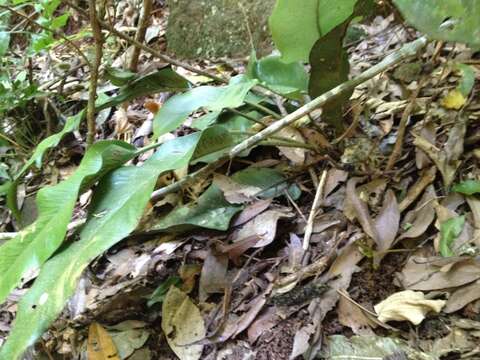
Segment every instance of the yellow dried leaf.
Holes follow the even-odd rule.
[[[120,360],[117,350],[109,333],[98,323],[95,322],[90,325],[89,330],[88,341],[87,346],[88,360]]]
[[[453,109],[457,110],[461,108],[466,102],[466,98],[463,95],[459,90],[456,89],[451,91],[442,99],[441,104],[443,106],[448,109]]]
[[[203,350],[203,345],[195,344],[206,336],[206,332],[203,319],[198,308],[184,292],[174,286],[171,286],[164,300],[162,310],[162,328],[166,336],[167,342],[175,354],[182,360],[199,360]]]
[[[425,299],[425,295],[421,292],[417,292],[410,290],[406,290],[394,294],[373,307],[378,315],[378,320],[382,322],[395,321],[409,321],[415,325],[421,324],[426,314],[432,311],[439,313],[446,303],[444,300],[431,300]]]

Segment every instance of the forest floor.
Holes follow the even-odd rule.
[[[289,128],[282,135],[319,147],[318,153],[302,148],[261,146],[217,170],[213,180],[229,203],[222,208],[210,208],[214,200],[203,195],[213,179],[206,178],[150,204],[138,230],[97,259],[83,275],[76,292],[64,312],[26,358],[57,359],[84,359],[92,323],[101,324],[116,344],[121,360],[176,359],[164,334],[166,313],[173,305],[165,296],[172,283],[180,288],[176,300],[189,305],[182,315],[177,312],[176,324],[193,330],[205,323],[206,334],[200,341],[184,330],[179,351],[202,351],[201,359],[292,359],[296,358],[361,359],[480,359],[480,262],[477,256],[480,245],[480,198],[456,184],[479,177],[480,108],[478,80],[467,97],[460,90],[480,76],[480,60],[466,46],[433,43],[417,56],[357,87],[344,114],[345,128],[333,132],[332,127],[318,121],[309,127]],[[363,34],[349,45],[352,78],[417,36],[392,16],[374,18],[369,24],[357,25]],[[148,146],[152,118],[170,94],[141,97],[114,111],[107,109],[97,139],[117,139]],[[22,200],[24,217],[34,217],[35,211],[30,211],[35,188],[67,178],[78,165],[79,157],[84,151],[84,141],[76,134],[66,137],[55,151],[50,152],[45,169],[32,175]],[[0,307],[0,338],[9,332],[19,297],[26,292],[33,275]],[[245,71],[246,59],[230,59],[227,64],[221,61],[199,61],[194,64],[207,70],[232,76]],[[157,10],[150,28],[156,47],[165,52],[165,10]],[[225,230],[215,230],[184,224],[221,221],[230,204],[243,205]],[[256,174],[266,185],[262,188],[236,184],[228,175],[247,170]],[[182,231],[155,231],[155,225],[173,209],[177,212],[174,221]],[[139,69],[144,72],[167,65],[143,53]],[[73,218],[84,218],[90,192],[81,196]],[[169,138],[189,134],[197,112]],[[84,74],[81,69],[69,75],[69,87],[82,82]],[[110,56],[114,66],[122,66],[125,49]],[[171,183],[182,174],[168,174],[159,179],[159,186]],[[12,231],[12,218],[5,216],[3,231]],[[70,100],[85,98],[85,90],[70,95]],[[177,68],[188,78],[205,81],[194,74]],[[142,163],[151,155],[150,151],[135,161]],[[57,53],[57,58],[67,58],[72,55]],[[440,256],[446,252],[456,256]]]

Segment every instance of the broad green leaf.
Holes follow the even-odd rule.
[[[19,303],[16,319],[8,339],[0,350],[0,360],[16,360],[21,356],[28,346],[32,346],[62,311],[68,299],[74,292],[79,278],[84,270],[93,259],[124,238],[135,229],[144,211],[159,175],[163,172],[181,168],[187,165],[194,151],[201,134],[196,133],[191,135],[175,139],[162,145],[155,154],[140,167],[129,166],[115,170],[101,180],[94,193],[87,220],[80,232],[78,241],[73,242],[46,263],[32,287]]]
[[[97,106],[97,111],[107,108],[112,107],[134,98],[166,91],[171,92],[187,89],[189,85],[188,81],[174,71],[169,66],[160,70],[137,79],[129,83],[124,87],[120,89],[119,93],[115,96],[111,97],[108,101]]]
[[[242,209],[242,206],[232,205],[226,201],[221,190],[216,185],[211,185],[197,200],[194,204],[187,205],[178,207],[154,224],[148,231],[187,231],[197,227],[224,231],[228,229],[232,217]]]
[[[458,216],[443,222],[440,227],[440,231],[441,237],[439,246],[440,254],[444,257],[456,256],[452,248],[455,240],[460,234],[462,232],[465,221],[465,216]]]
[[[282,61],[280,56],[276,55],[272,55],[258,60],[253,52],[248,68],[248,76],[253,79],[258,79],[261,84],[276,92],[295,99],[301,99],[301,92],[306,92],[308,87],[308,76],[303,65],[299,62],[286,63]]]
[[[37,270],[54,253],[63,242],[77,198],[83,187],[87,188],[96,180],[107,172],[119,166],[134,156],[136,148],[121,141],[100,141],[92,146],[85,155],[79,167],[72,176],[56,185],[43,188],[38,192],[36,202],[39,216],[35,222],[23,230],[14,238],[0,246],[0,303],[2,303],[12,290],[20,283],[22,278],[27,272]]]
[[[353,14],[354,9],[356,4],[358,0],[343,0],[339,1],[323,0],[319,0],[318,3],[319,25],[322,36],[326,34],[338,25],[342,23]]]
[[[318,21],[318,0],[278,0],[269,19],[269,25],[273,40],[276,46],[280,51],[282,55],[282,60],[288,63],[298,61],[307,62],[308,60],[310,51],[315,43],[321,36],[320,27]]]
[[[287,178],[278,170],[267,168],[250,167],[243,170],[239,171],[232,175],[232,180],[243,185],[246,185],[263,189],[257,196],[261,198],[271,198],[283,195],[285,190],[287,190],[293,199],[299,199],[301,192],[297,185],[293,185],[289,186],[287,182]]]
[[[469,65],[459,63],[455,66],[460,70],[461,74],[461,78],[460,82],[458,86],[458,89],[460,92],[464,97],[468,97],[474,85],[475,81],[475,77],[476,77],[474,69]]]
[[[205,86],[198,87],[181,94],[176,95],[169,99],[161,108],[154,118],[154,137],[156,138],[175,129],[183,123],[190,114],[202,108],[214,112],[218,112],[226,108],[235,108],[241,106],[248,92],[257,82],[242,75],[230,79],[229,85],[223,87]]]
[[[0,31],[0,56],[4,56],[8,50],[9,49],[10,39],[10,32],[6,31]]]
[[[424,0],[420,1],[406,0],[394,0],[394,3],[400,11],[407,22],[433,39],[447,41],[466,43],[476,48],[480,48],[480,2],[476,0],[437,0]]]
[[[453,191],[467,195],[471,195],[475,194],[480,193],[480,181],[478,180],[467,180],[453,186],[452,189]]]

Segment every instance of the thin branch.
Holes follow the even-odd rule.
[[[141,17],[135,39],[138,43],[143,43],[145,39],[145,35],[150,21],[151,12],[152,8],[152,0],[143,0],[143,8]],[[139,58],[142,49],[139,47],[135,47],[132,55],[129,67],[132,72],[136,72],[137,70]]]
[[[309,245],[311,237],[313,231],[314,221],[319,207],[323,198],[323,190],[325,185],[327,174],[327,170],[324,170],[321,176],[316,192],[311,210],[309,216],[305,230],[303,242],[303,249],[304,251],[308,250]]]
[[[95,105],[97,94],[97,86],[99,74],[99,68],[101,64],[103,53],[103,37],[97,15],[96,4],[96,0],[89,0],[89,9],[90,21],[95,42],[95,57],[93,65],[91,68],[89,96],[87,108],[87,124],[88,128],[87,139],[87,146],[92,145],[94,141],[96,132]]]
[[[233,148],[230,152],[230,158],[237,156],[245,150],[253,146],[264,139],[312,112],[316,109],[322,106],[330,100],[352,89],[368,80],[392,66],[400,62],[409,57],[413,56],[426,45],[427,40],[424,36],[412,42],[405,44],[403,47],[388,56],[382,61],[376,65],[362,73],[357,77],[334,88],[301,107],[294,112],[264,129]]]

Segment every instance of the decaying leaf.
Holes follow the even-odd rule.
[[[203,345],[194,343],[205,337],[206,333],[204,322],[199,310],[186,294],[174,286],[171,286],[163,303],[162,312],[162,329],[166,336],[168,344],[177,356],[182,360],[196,360],[200,359],[203,349]]]
[[[277,223],[280,218],[289,217],[293,216],[289,212],[277,210],[267,210],[244,225],[234,236],[233,240],[234,242],[254,236],[259,236],[260,238],[253,247],[257,248],[266,246],[274,240],[276,233]]]
[[[280,152],[294,164],[297,165],[301,165],[305,162],[306,152],[306,148],[294,147],[283,147],[279,147]],[[292,140],[300,143],[304,143],[305,141],[301,133],[296,129],[292,127],[286,127],[281,130],[277,133],[280,137]]]
[[[420,324],[424,319],[427,313],[432,312],[439,313],[446,303],[446,300],[427,300],[422,292],[417,292],[409,290],[406,290],[392,295],[378,304],[374,306],[374,308],[378,315],[378,319],[383,322],[394,321],[402,321],[406,320],[416,325]]]
[[[226,200],[230,203],[235,204],[239,204],[243,203],[250,202],[257,196],[261,193],[262,189],[254,186],[241,184],[236,182],[230,178],[224,175],[220,174],[215,174],[213,181],[217,187],[221,189]]]
[[[360,335],[374,335],[372,328],[376,328],[376,325],[364,312],[361,308],[347,299],[343,296],[340,296],[337,308],[338,318],[339,316],[339,321],[342,325],[350,327],[355,334]]]
[[[378,235],[377,244],[377,254],[375,254],[375,263],[378,264],[385,254],[386,251],[390,249],[394,242],[399,228],[400,218],[400,213],[397,201],[394,193],[390,189],[385,194],[383,206],[379,214],[375,220],[375,228]]]
[[[450,313],[460,310],[468,304],[480,298],[480,281],[476,281],[476,282],[460,288],[454,291],[449,297],[443,312]]]
[[[89,360],[120,360],[114,343],[111,337],[107,331],[98,323],[95,322],[90,325],[89,330],[88,343],[87,347],[88,357]]]

